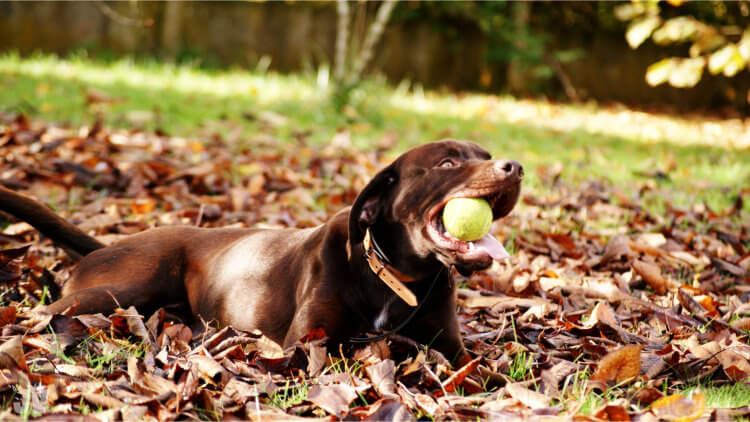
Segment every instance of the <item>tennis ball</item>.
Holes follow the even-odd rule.
[[[493,218],[492,209],[485,199],[478,198],[455,198],[448,201],[445,206],[443,212],[443,223],[447,232],[454,237],[462,241],[473,241],[483,238],[489,231]]]

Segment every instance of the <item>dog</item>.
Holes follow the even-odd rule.
[[[493,260],[508,257],[502,245],[489,234],[477,242],[463,242],[446,233],[441,221],[442,209],[448,200],[458,197],[483,197],[489,202],[495,220],[510,213],[520,196],[523,167],[514,160],[491,160],[490,154],[475,143],[447,140],[424,144],[406,152],[376,174],[357,197],[352,206],[337,213],[325,224],[309,229],[252,229],[170,226],[146,230],[106,247],[39,203],[0,185],[0,209],[29,223],[66,250],[72,257],[82,257],[62,288],[62,297],[45,308],[55,314],[72,308],[77,313],[111,313],[117,307],[135,306],[144,315],[173,303],[188,308],[190,314],[243,330],[258,329],[280,345],[289,346],[316,329],[322,329],[332,342],[345,342],[360,333],[399,328],[399,333],[436,349],[456,363],[468,358],[462,342],[456,314],[455,291],[451,267],[464,274],[488,268]]]

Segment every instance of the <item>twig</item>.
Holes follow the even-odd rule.
[[[396,4],[396,0],[386,0],[380,5],[375,19],[370,26],[369,30],[365,39],[359,55],[353,66],[352,73],[350,79],[352,84],[358,82],[364,69],[373,56],[373,51],[375,46],[379,40],[385,28],[387,22]]]
[[[448,394],[443,385],[441,381],[437,376],[428,366],[428,365],[424,364],[423,367],[428,374],[437,382],[440,387],[442,391],[444,396],[447,396]]]
[[[204,214],[205,204],[201,203],[199,209],[198,216],[197,216],[195,225],[196,227],[200,227],[202,220]]]
[[[555,59],[549,55],[544,58],[548,65],[552,67],[557,77],[560,81],[563,87],[567,97],[574,102],[580,102],[580,97],[577,92],[572,82],[559,61]]]
[[[101,12],[108,17],[114,21],[119,24],[133,26],[149,26],[153,25],[153,18],[142,19],[125,16],[110,7],[105,1],[100,0],[95,3]]]

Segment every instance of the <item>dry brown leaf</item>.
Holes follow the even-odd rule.
[[[145,343],[153,345],[153,340],[150,335],[150,334],[143,321],[143,316],[139,314],[134,306],[130,306],[127,310],[120,309],[116,309],[115,313],[119,316],[124,318],[127,324],[128,330],[134,335],[142,339]]]
[[[365,372],[372,382],[373,387],[381,396],[388,397],[397,397],[395,390],[395,365],[393,361],[389,359],[387,359],[376,364],[365,367]]]
[[[314,385],[309,392],[307,398],[309,401],[335,416],[340,418],[345,415],[349,408],[349,404],[357,397],[356,390],[351,386],[344,384],[335,384],[331,385]]]
[[[643,347],[640,345],[628,345],[620,348],[609,353],[602,358],[599,363],[597,369],[591,377],[592,380],[607,382],[613,381],[620,383],[633,379],[640,374],[641,364],[640,353]]]
[[[595,417],[599,420],[606,421],[631,421],[630,416],[627,411],[626,405],[614,404],[604,404],[601,408],[597,410],[593,413]]]
[[[667,280],[662,276],[660,267],[653,263],[636,259],[633,261],[632,266],[636,273],[638,273],[655,292],[660,295],[664,295],[667,291],[668,285]]]
[[[371,365],[386,359],[390,359],[391,355],[390,349],[385,339],[377,341],[371,342],[364,347],[356,350],[354,354],[354,359],[363,362],[364,365]]]
[[[97,406],[100,406],[106,408],[114,408],[118,409],[124,407],[126,404],[110,396],[98,393],[84,393],[81,395],[83,399]]]
[[[669,253],[669,256],[677,260],[688,264],[694,267],[698,270],[700,270],[711,264],[710,260],[706,256],[701,254],[700,258],[696,257],[690,253],[685,251],[673,251]]]
[[[4,307],[0,307],[0,327],[1,327],[7,324],[12,324],[16,322],[17,310],[16,306],[6,306]]]
[[[326,347],[320,344],[310,344],[309,356],[309,360],[307,370],[311,377],[317,377],[321,372],[325,366],[327,362],[327,357],[328,355]]]
[[[439,409],[438,403],[429,395],[419,393],[414,395],[414,399],[417,404],[417,406],[430,416],[435,415]]]
[[[622,235],[618,235],[611,238],[607,244],[604,252],[602,256],[594,261],[587,264],[590,266],[604,265],[612,261],[618,260],[624,257],[629,258],[634,254],[630,247],[630,239],[626,236]]]
[[[204,379],[209,381],[214,384],[222,384],[228,379],[228,374],[220,364],[210,357],[198,354],[188,356],[188,361],[195,370],[197,375]]]
[[[463,299],[460,297],[458,301],[461,306],[468,308],[475,308],[492,307],[499,311],[510,309],[515,309],[519,308],[526,309],[536,306],[541,306],[546,308],[549,312],[553,312],[557,309],[557,305],[540,298],[523,298],[507,296],[470,296]]]
[[[740,381],[750,376],[750,346],[738,340],[733,333],[731,336],[722,340],[712,341],[702,345],[698,343],[697,336],[691,336],[686,343],[688,350],[697,357],[703,359],[708,359],[710,362],[719,363],[729,378],[735,381]]]
[[[79,378],[89,378],[94,376],[94,371],[87,367],[79,365],[67,364],[55,364],[55,370],[59,373]]]
[[[551,397],[529,389],[519,383],[510,383],[505,386],[506,392],[513,398],[519,401],[524,405],[533,409],[547,408],[551,400]]]
[[[0,368],[9,369],[20,369],[24,371],[28,370],[23,350],[22,336],[18,335],[0,344]]]
[[[381,399],[371,406],[370,407],[368,414],[364,415],[362,420],[373,421],[386,421],[390,422],[403,421],[410,421],[414,419],[413,416],[403,404],[391,399]]]
[[[552,368],[542,370],[541,375],[542,385],[541,390],[547,397],[557,397],[559,393],[559,385],[563,380],[564,378],[578,370],[579,366],[575,363],[564,360],[561,360],[551,367]]]
[[[460,385],[462,384],[467,375],[474,371],[478,365],[482,357],[478,357],[468,362],[455,372],[448,378],[442,382],[442,386],[445,391],[452,392]]]

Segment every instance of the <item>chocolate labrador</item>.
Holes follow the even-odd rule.
[[[441,211],[447,200],[457,197],[483,197],[491,204],[494,220],[509,214],[519,196],[523,170],[518,161],[490,159],[490,154],[474,143],[448,140],[426,144],[409,150],[379,172],[359,194],[352,207],[338,212],[328,223],[309,229],[210,229],[185,226],[160,227],[139,233],[106,247],[37,202],[0,186],[0,208],[31,224],[74,256],[83,256],[62,288],[62,298],[47,307],[48,312],[59,313],[74,305],[76,313],[111,313],[116,306],[135,306],[144,314],[169,304],[183,304],[195,315],[243,330],[257,329],[285,347],[321,327],[333,342],[347,341],[351,336],[370,331],[400,328],[400,333],[436,348],[450,359],[466,359],[456,316],[455,291],[450,266],[465,274],[489,267],[493,260],[508,257],[502,245],[489,234],[477,242],[462,242],[447,234],[441,223]]]

